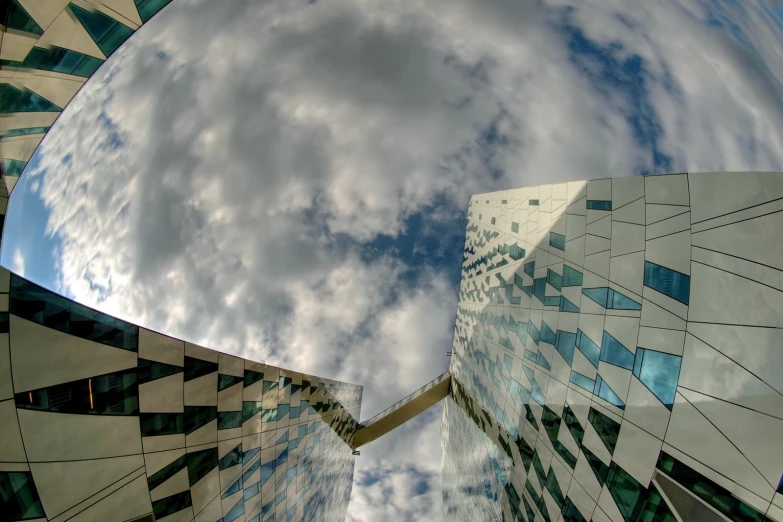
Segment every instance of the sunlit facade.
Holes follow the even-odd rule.
[[[452,385],[443,416],[444,510],[447,520],[606,521],[783,521],[783,277],[782,215],[783,173],[704,173],[606,179],[550,185],[478,195],[471,198],[451,367]]]

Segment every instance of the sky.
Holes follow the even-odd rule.
[[[389,0],[233,1],[175,0],[108,59],[65,110],[34,155],[13,193],[6,222],[1,263],[25,277],[98,309],[176,337],[255,360],[363,385],[362,419],[374,415],[446,370],[452,340],[469,195],[488,191],[572,180],[669,172],[783,170],[783,8],[777,1],[514,0]],[[348,521],[440,520],[440,405],[384,438],[365,447],[357,461]]]

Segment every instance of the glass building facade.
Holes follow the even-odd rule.
[[[450,366],[451,386],[442,418],[444,516],[449,521],[709,521],[783,521],[783,280],[782,215],[783,173],[744,173],[681,174],[594,180],[518,189],[474,196],[470,202],[456,324]]]

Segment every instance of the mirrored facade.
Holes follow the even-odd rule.
[[[518,189],[475,196],[471,199],[450,372],[453,380],[443,417],[444,512],[447,520],[603,521],[783,521],[783,329],[783,252],[781,248],[783,173],[747,173],[681,174],[596,180]]]
[[[148,521],[263,522],[285,520],[344,520],[350,495],[354,464],[352,447],[361,405],[362,387],[295,372],[235,357],[156,333],[80,305],[3,270],[0,281],[2,301],[0,344],[0,440],[0,520]]]

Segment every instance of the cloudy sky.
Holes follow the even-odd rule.
[[[371,416],[446,370],[454,321],[468,198],[473,193],[551,182],[661,172],[740,170],[783,170],[783,7],[774,1],[622,0],[483,0],[321,0],[284,2],[268,0],[175,0],[106,62],[65,110],[34,156],[12,196],[2,252],[2,264],[41,284],[110,313],[175,336],[241,356],[364,385],[363,418]],[[438,520],[440,516],[440,411],[439,407],[365,449],[358,461],[349,514],[350,521]]]

